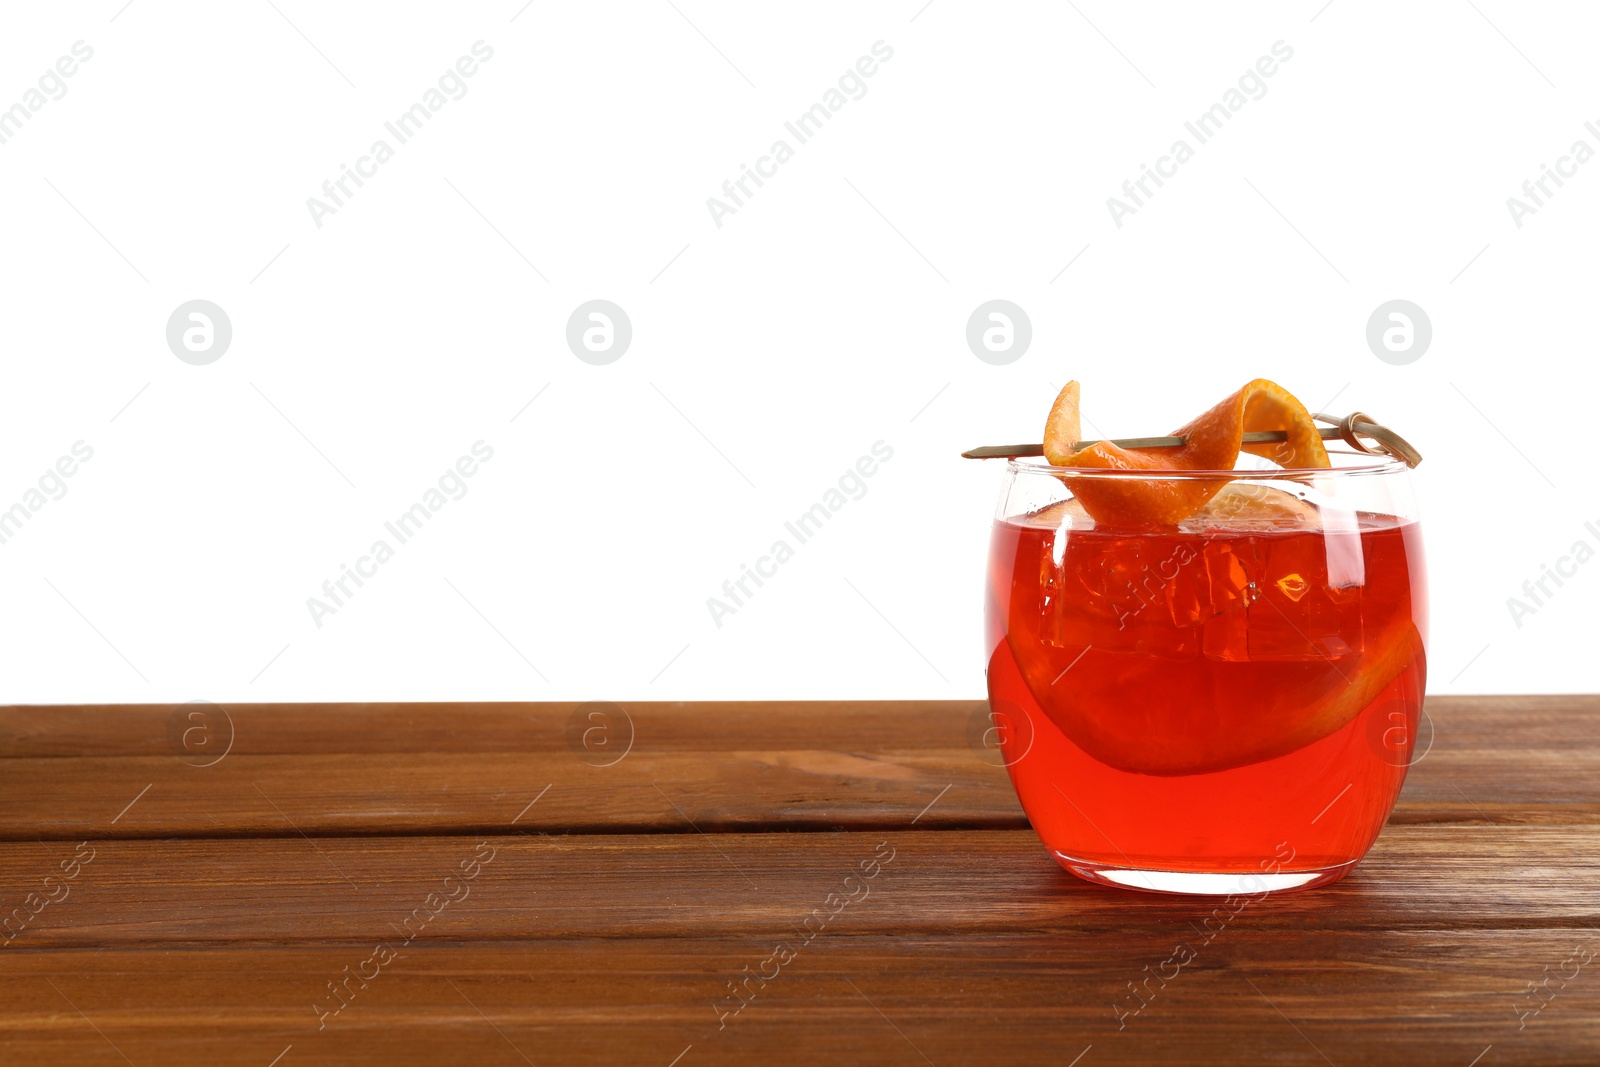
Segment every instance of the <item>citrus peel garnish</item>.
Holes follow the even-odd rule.
[[[1305,406],[1284,388],[1269,380],[1255,379],[1172,434],[1187,439],[1183,446],[1155,449],[1126,448],[1104,440],[1078,449],[1081,431],[1078,381],[1069,381],[1055,398],[1044,432],[1044,454],[1052,466],[1138,471],[1231,471],[1241,450],[1271,460],[1284,468],[1326,468],[1331,466],[1317,426]],[[1095,522],[1108,525],[1174,525],[1196,512],[1227,484],[1227,479],[1107,479],[1062,477]],[[1243,444],[1242,434],[1253,431],[1284,431],[1286,441]]]

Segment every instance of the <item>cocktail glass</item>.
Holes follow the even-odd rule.
[[[1348,873],[1369,850],[1396,801],[1416,749],[1425,678],[1426,594],[1423,549],[1406,465],[1391,459],[1331,451],[1332,469],[1208,471],[1073,469],[1024,460],[1009,461],[992,534],[987,587],[988,692],[995,734],[1020,801],[1047,849],[1065,869],[1092,882],[1156,892],[1246,894],[1326,885]],[[1207,506],[1176,526],[1117,526],[1092,520],[1074,490],[1118,482],[1204,482],[1220,488]]]

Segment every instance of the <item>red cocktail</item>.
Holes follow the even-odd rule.
[[[1346,874],[1370,847],[1393,806],[1413,756],[1425,676],[1426,594],[1421,542],[1403,463],[1334,455],[1357,464],[1313,470],[1162,471],[1064,469],[1013,460],[993,532],[988,579],[988,686],[995,723],[1013,783],[1037,833],[1064,868],[1093,881],[1161,891],[1235,893],[1322,885]],[[1081,500],[1132,498],[1142,480],[1173,496],[1203,484],[1216,495],[1177,523],[1095,521]]]

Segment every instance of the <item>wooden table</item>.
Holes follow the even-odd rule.
[[[1600,697],[1432,698],[1434,738],[1372,854],[1341,884],[1250,904],[1207,944],[1197,932],[1215,903],[1096,888],[1059,870],[1028,827],[994,753],[982,749],[983,703],[567,704],[0,708],[0,1064],[301,1065],[400,1061],[482,1064],[624,1062],[662,1067],[755,1062],[1159,1064],[1594,1064],[1600,1061]],[[1181,943],[1199,946],[1195,960],[1120,1028],[1112,1006]]]

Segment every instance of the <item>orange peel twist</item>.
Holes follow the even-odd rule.
[[[1255,379],[1172,433],[1187,440],[1178,448],[1145,449],[1125,448],[1102,440],[1081,449],[1080,388],[1078,381],[1067,382],[1054,401],[1044,432],[1044,454],[1052,466],[1137,471],[1231,471],[1241,450],[1269,459],[1286,468],[1327,468],[1331,465],[1315,422],[1303,404],[1284,388],[1267,379]],[[1062,478],[1095,522],[1108,525],[1173,525],[1199,510],[1228,482],[1228,478],[1175,480],[1070,478]],[[1285,431],[1287,441],[1242,444],[1242,434],[1254,431]]]

